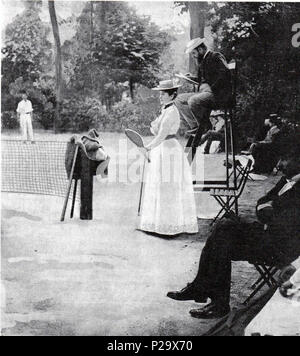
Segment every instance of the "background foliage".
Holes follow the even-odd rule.
[[[238,100],[238,120],[240,135],[245,136],[251,136],[258,135],[265,118],[270,113],[277,113],[284,118],[299,124],[300,100],[299,94],[300,78],[300,49],[292,46],[291,40],[293,35],[292,26],[300,21],[300,3],[245,3],[231,2],[222,5],[213,4],[213,10],[210,17],[213,31],[216,35],[216,47],[224,53],[228,60],[235,58],[238,66],[237,86]]]
[[[147,133],[149,123],[155,116],[159,108],[158,98],[149,89],[160,80],[171,76],[178,71],[187,71],[188,59],[182,52],[187,38],[209,33],[215,49],[224,53],[228,61],[234,58],[238,63],[237,104],[238,137],[243,141],[248,136],[263,136],[262,128],[265,117],[273,111],[295,123],[299,123],[300,49],[292,46],[292,26],[300,21],[300,3],[228,2],[224,3],[196,2],[174,2],[174,6],[179,6],[182,13],[189,12],[191,22],[190,29],[179,32],[171,26],[163,31],[147,17],[138,15],[135,9],[126,2],[111,1],[105,2],[88,1],[81,8],[81,12],[62,19],[58,16],[62,39],[63,74],[62,93],[63,100],[59,110],[59,119],[54,124],[59,131],[84,131],[94,126],[103,131],[122,131],[126,126]],[[13,128],[18,126],[15,113],[20,91],[26,89],[34,106],[35,124],[47,129],[53,128],[56,107],[54,42],[50,23],[42,14],[43,1],[24,1],[25,7],[24,12],[18,15],[5,28],[2,52],[2,128]]]
[[[91,1],[86,3],[79,17],[72,16],[64,21],[75,34],[62,45],[63,63],[63,99],[59,111],[59,118],[55,123],[56,130],[81,132],[93,127],[109,131],[119,131],[126,127],[144,130],[159,106],[158,100],[150,95],[141,101],[135,94],[141,86],[151,87],[159,80],[162,69],[169,69],[161,61],[161,57],[167,54],[172,38],[168,33],[163,31],[147,17],[138,16],[134,8],[123,2],[95,2]],[[25,1],[25,11],[15,17],[5,30],[4,43],[2,50],[2,91],[2,127],[13,128],[18,126],[15,113],[21,90],[26,90],[33,104],[35,115],[35,123],[46,129],[52,128],[54,123],[56,100],[55,90],[54,49],[50,24],[41,21],[41,2]],[[152,104],[151,113],[147,111]]]
[[[4,127],[13,127],[17,125],[14,113],[16,109],[17,103],[20,99],[20,90],[27,90],[31,100],[37,112],[43,112],[43,109],[55,104],[55,99],[53,95],[52,49],[51,43],[48,39],[50,28],[43,23],[40,18],[40,2],[26,2],[24,12],[16,16],[13,22],[6,27],[4,45],[2,49],[2,69],[1,92],[1,103],[2,111],[6,113],[2,123]],[[11,116],[11,122],[8,123],[9,116]]]

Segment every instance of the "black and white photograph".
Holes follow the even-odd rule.
[[[197,336],[300,336],[300,2],[195,1],[33,0],[0,0],[1,26],[1,336],[99,336],[102,352],[128,352],[132,354],[162,351],[195,351],[201,342]]]

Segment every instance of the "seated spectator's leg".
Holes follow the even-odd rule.
[[[210,148],[213,141],[220,141],[220,142],[224,139],[224,135],[222,133],[214,131],[209,131],[207,134],[207,143],[204,150],[205,153],[209,153],[210,152]]]
[[[179,111],[180,115],[182,121],[186,122],[188,126],[192,129],[194,129],[198,127],[198,123],[192,112],[188,104],[188,102],[189,98],[198,94],[192,93],[182,93],[177,96],[175,100],[175,104]]]
[[[254,150],[255,151],[257,144],[258,143],[252,143],[249,149],[249,153],[253,155]]]
[[[211,145],[213,141],[211,138],[212,137],[208,137],[204,150],[205,155],[206,154],[209,154],[210,152]]]
[[[198,124],[202,129],[202,135],[205,130],[208,130],[211,126],[209,119],[209,114],[210,116],[211,109],[214,103],[214,97],[212,93],[208,92],[200,92],[188,98],[188,105],[193,115],[196,119],[198,123]]]
[[[226,221],[218,224],[208,239],[200,257],[199,268],[197,275],[192,284],[193,288],[198,290],[200,295],[206,294],[220,309],[228,308],[230,300],[231,272],[231,260],[250,260],[257,257],[256,255],[259,254],[259,241],[263,232],[263,227],[259,224],[237,223],[230,221]]]
[[[229,250],[232,242],[232,239],[237,229],[237,225],[229,223],[226,220],[226,223],[221,223],[217,225],[205,244],[200,259],[198,272],[192,284],[194,286],[198,289],[200,294],[207,293],[207,297],[214,298],[219,297],[218,298],[223,305],[229,305],[230,293],[231,269],[231,263]]]
[[[210,113],[214,103],[214,95],[210,92],[201,92],[196,94],[188,99],[188,104],[193,114],[197,120],[199,126],[192,143],[192,150],[190,150],[188,157],[189,162],[191,163],[196,152],[196,150],[200,143],[203,133],[211,127],[209,119]]]
[[[258,143],[260,144],[256,144],[255,148],[253,150],[252,155],[254,158],[255,162],[253,170],[257,173],[270,173],[274,167],[271,167],[272,165],[270,161],[270,152],[272,152],[272,144],[270,143]]]
[[[201,146],[203,144],[209,139],[210,135],[211,131],[212,132],[211,130],[209,131],[203,135],[202,135],[199,145]]]
[[[264,143],[263,145],[262,143],[261,153],[265,166],[265,173],[269,173],[268,174],[272,172],[279,160],[280,156],[277,150],[276,149],[276,145],[273,143]]]
[[[255,173],[262,173],[263,171],[263,167],[264,163],[263,162],[263,158],[261,154],[261,145],[256,143],[251,152],[251,153],[254,159],[254,163],[253,170]]]

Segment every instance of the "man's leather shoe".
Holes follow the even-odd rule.
[[[207,297],[199,295],[199,291],[198,293],[193,287],[192,284],[189,284],[181,290],[179,291],[171,291],[167,293],[167,297],[168,297],[175,300],[182,301],[193,300],[198,303],[206,303],[207,301]]]
[[[204,307],[202,308],[189,310],[192,317],[202,319],[210,319],[221,318],[227,315],[230,311],[230,307],[228,306],[220,306],[212,302]]]

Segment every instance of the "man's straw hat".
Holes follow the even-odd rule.
[[[186,47],[185,53],[187,54],[191,53],[191,52],[202,44],[206,44],[206,42],[205,38],[202,38],[198,37],[189,41]]]

